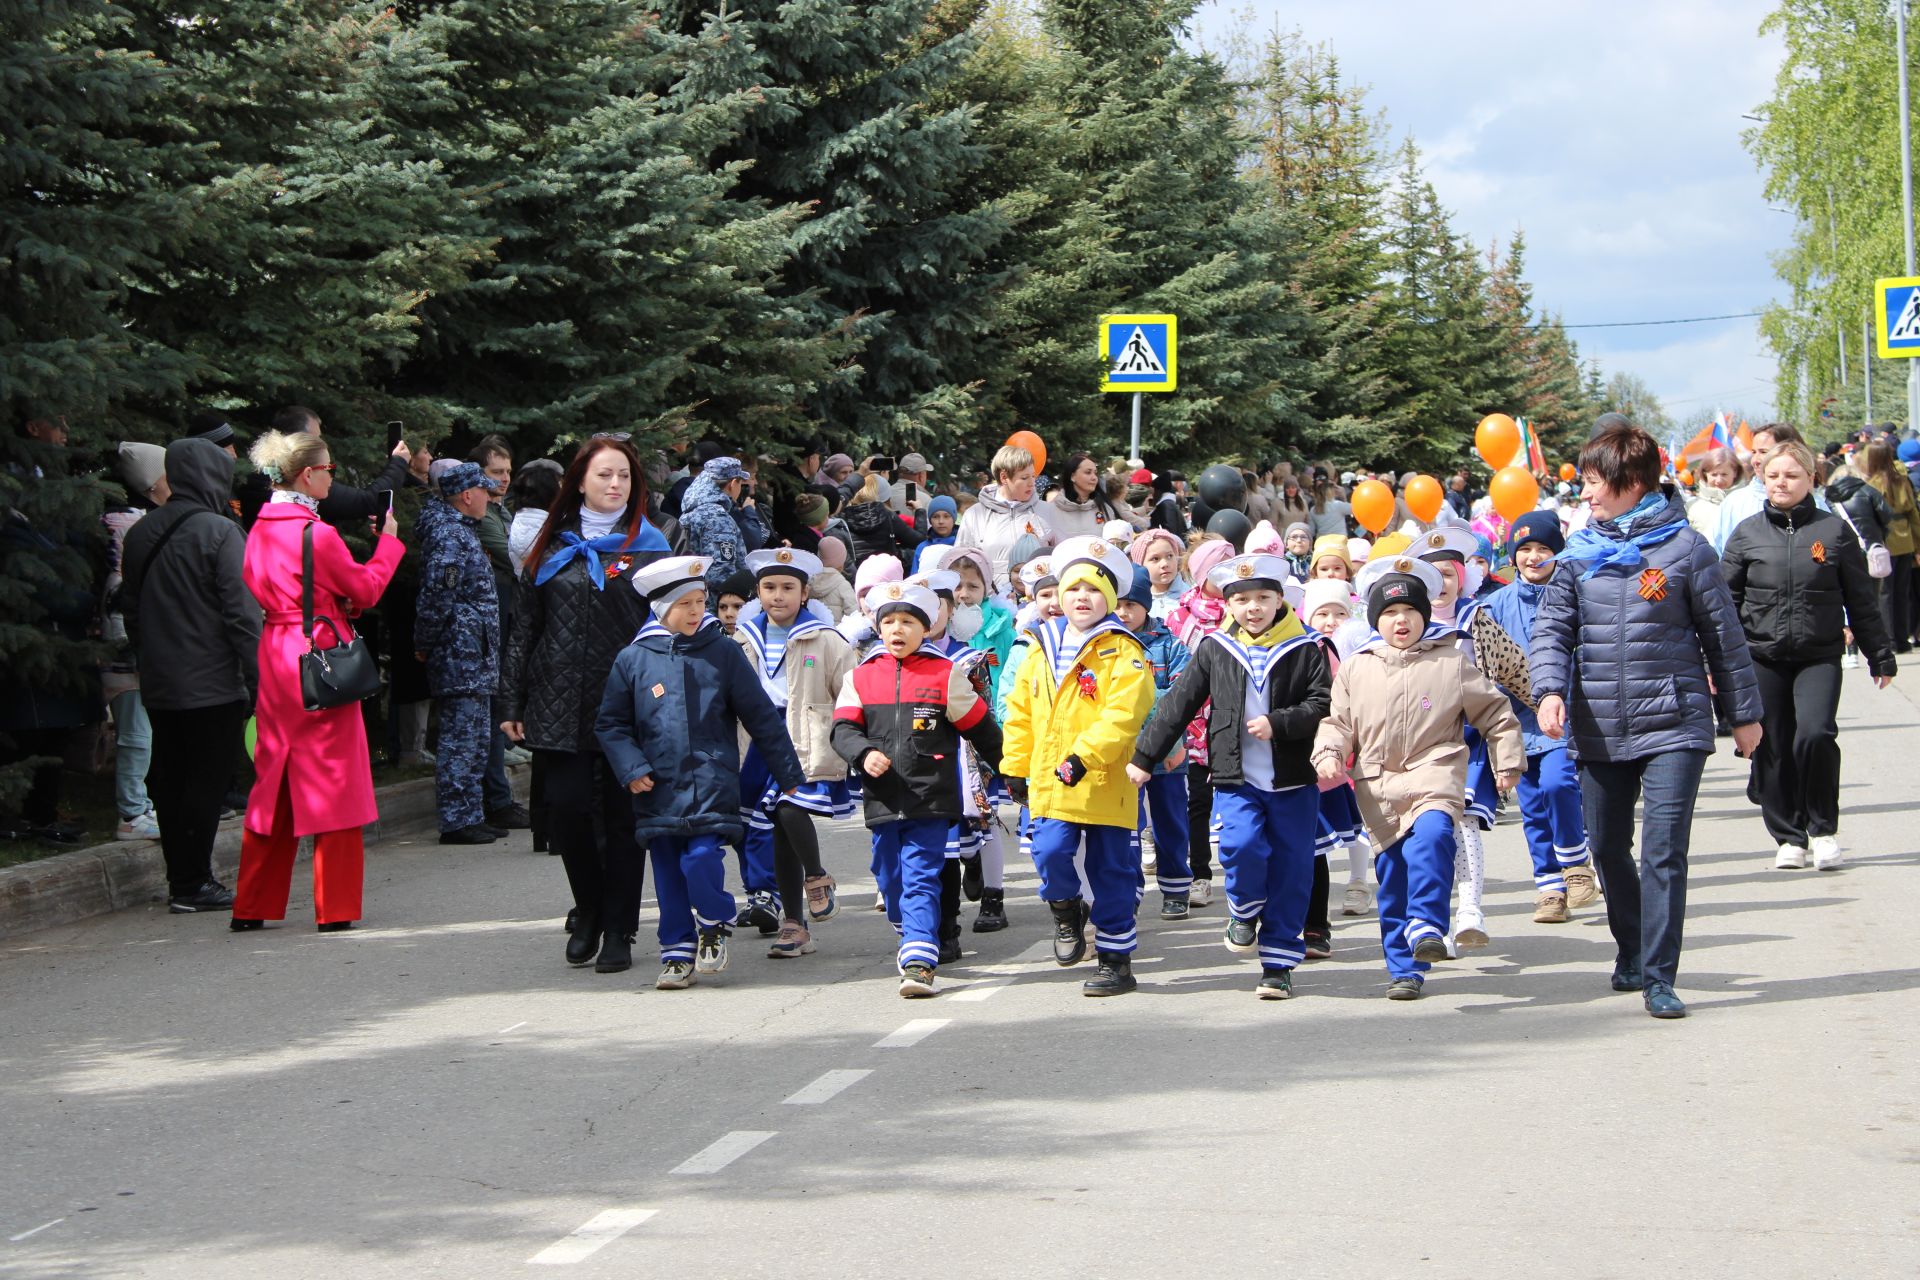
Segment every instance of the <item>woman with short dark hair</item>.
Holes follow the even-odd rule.
[[[1572,734],[1571,752],[1580,766],[1585,817],[1618,952],[1611,983],[1616,991],[1641,990],[1648,1012],[1658,1018],[1682,1018],[1687,1010],[1673,990],[1682,942],[1691,822],[1698,785],[1715,740],[1715,691],[1733,725],[1736,747],[1749,757],[1761,741],[1762,706],[1746,641],[1712,546],[1689,525],[1682,502],[1662,494],[1659,446],[1649,434],[1624,422],[1603,428],[1583,447],[1578,464],[1592,521],[1568,539],[1560,570],[1545,588],[1531,636],[1530,669],[1541,729],[1552,739]],[[1635,808],[1642,808],[1639,869],[1634,866]]]

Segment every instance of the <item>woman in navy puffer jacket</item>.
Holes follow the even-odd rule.
[[[1622,423],[1599,431],[1582,450],[1579,465],[1593,522],[1570,539],[1561,560],[1571,567],[1555,576],[1542,598],[1530,640],[1530,669],[1541,729],[1553,739],[1572,731],[1572,754],[1580,765],[1585,816],[1619,954],[1611,982],[1616,990],[1642,990],[1648,1011],[1656,1017],[1684,1017],[1686,1007],[1672,992],[1682,941],[1692,811],[1704,766],[1714,748],[1715,726],[1708,672],[1734,730],[1736,749],[1750,756],[1760,740],[1761,701],[1745,637],[1712,546],[1689,526],[1682,503],[1661,494],[1659,446],[1644,430]],[[1632,855],[1635,805],[1644,804],[1638,876]]]

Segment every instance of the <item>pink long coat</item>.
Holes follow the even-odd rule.
[[[312,526],[315,565],[314,613],[334,620],[344,642],[354,634],[348,618],[377,603],[403,558],[404,546],[397,538],[382,536],[369,563],[357,564],[340,535],[301,504],[273,503],[262,508],[246,543],[243,578],[265,612],[259,652],[255,778],[244,825],[261,834],[274,832],[275,808],[284,775],[292,803],[295,836],[362,827],[378,818],[365,731],[359,705],[309,713],[302,705],[298,662],[308,647],[301,625],[302,531]],[[324,625],[316,625],[319,647],[332,647],[332,635]]]

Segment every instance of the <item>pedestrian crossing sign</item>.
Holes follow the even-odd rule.
[[[1877,302],[1876,319],[1878,353],[1881,358],[1911,357],[1920,356],[1920,277],[1878,279],[1875,286]]]
[[[1108,392],[1171,392],[1177,387],[1177,317],[1171,314],[1112,315],[1101,318],[1099,333],[1100,347],[1105,369],[1101,389]]]

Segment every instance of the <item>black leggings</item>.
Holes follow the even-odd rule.
[[[1187,769],[1190,864],[1193,878],[1212,881],[1211,847],[1211,825],[1213,792],[1209,767],[1188,761]]]
[[[818,841],[811,812],[792,804],[778,804],[774,810],[774,863],[775,879],[785,919],[804,924],[808,921],[805,879],[826,874],[820,858]]]
[[[1327,858],[1315,855],[1314,860],[1314,874],[1309,906],[1303,932],[1330,935],[1333,930],[1328,915],[1330,894],[1330,872]]]

